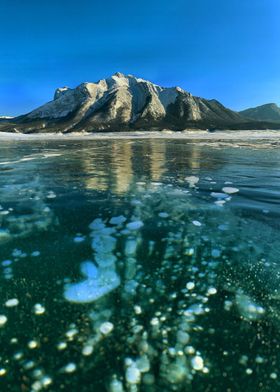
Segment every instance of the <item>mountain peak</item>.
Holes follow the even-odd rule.
[[[75,88],[61,87],[55,91],[54,100],[47,103],[27,114],[14,119],[12,125],[5,124],[6,128],[16,125],[16,130],[22,132],[76,132],[85,131],[89,132],[100,131],[120,131],[142,129],[162,129],[167,128],[177,130],[182,130],[188,127],[212,127],[231,124],[235,122],[242,122],[242,118],[238,114],[227,109],[219,102],[196,97],[179,87],[165,88],[143,79],[117,72],[110,77],[94,82],[84,82]]]
[[[65,86],[65,87],[58,88],[55,90],[54,99],[55,100],[59,98],[61,96],[65,94],[65,92],[67,92],[70,88]]]
[[[117,72],[112,75],[119,78],[126,78],[128,77],[124,74],[120,72]]]

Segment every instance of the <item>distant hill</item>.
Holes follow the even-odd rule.
[[[276,106],[278,105],[274,103],[268,103],[270,104],[265,104],[254,108],[250,108],[239,112],[239,114],[245,118],[260,121],[279,122],[280,124],[280,107]]]

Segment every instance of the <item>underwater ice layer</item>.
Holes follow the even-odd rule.
[[[182,188],[156,183],[152,184],[138,183],[131,195],[126,195],[126,208],[116,207],[117,214],[111,215],[99,213],[79,237],[75,246],[91,248],[91,259],[79,260],[79,275],[64,281],[60,296],[67,313],[68,326],[61,332],[60,323],[65,314],[56,315],[57,323],[48,319],[48,306],[39,302],[26,310],[36,319],[45,318],[34,336],[19,340],[13,334],[9,337],[14,348],[11,352],[5,348],[0,371],[0,376],[8,377],[13,374],[13,367],[22,369],[29,391],[45,390],[58,391],[62,385],[67,389],[88,391],[86,382],[75,382],[75,377],[88,378],[97,391],[121,392],[152,391],[207,391],[207,385],[212,385],[212,390],[220,391],[224,382],[219,369],[226,363],[227,375],[232,385],[237,374],[245,384],[249,376],[267,374],[266,385],[274,387],[277,380],[277,354],[269,347],[260,343],[266,339],[266,327],[277,330],[279,324],[278,313],[274,303],[279,271],[277,262],[279,254],[278,234],[270,225],[249,217],[239,216],[230,209],[231,198],[238,197],[238,192],[203,195],[199,193],[196,179],[187,179],[188,187]],[[11,311],[20,306],[25,298],[8,298],[5,307]],[[55,334],[56,324],[58,329],[55,345],[50,350],[48,333]],[[10,326],[6,311],[0,317],[3,331]],[[11,255],[11,266],[20,256],[20,249],[17,254]],[[269,278],[271,290],[260,287]],[[254,344],[254,358],[248,354],[250,345]]]
[[[34,232],[41,232],[46,231],[57,224],[53,213],[47,204],[47,200],[57,196],[52,192],[45,192],[45,191],[36,179],[26,183],[9,183],[0,188],[0,245],[18,239],[26,237]],[[2,206],[1,203],[9,204],[10,207],[7,209]]]
[[[123,371],[113,371],[111,377],[107,378],[107,390],[112,392],[145,390],[153,391],[160,387],[164,390],[189,390],[196,377],[202,377],[205,381],[210,373],[215,372],[216,358],[208,354],[202,339],[211,342],[210,336],[224,331],[216,331],[209,321],[213,317],[223,319],[228,312],[233,312],[238,321],[235,328],[251,328],[248,336],[263,323],[265,317],[275,321],[275,311],[264,305],[269,296],[260,297],[254,281],[262,279],[273,262],[268,263],[266,257],[269,246],[265,247],[265,237],[277,247],[277,235],[270,227],[258,222],[258,230],[254,220],[239,218],[231,213],[226,205],[237,192],[236,188],[227,188],[228,194],[223,192],[211,194],[212,202],[206,201],[197,197],[192,180],[190,191],[175,189],[158,184],[149,188],[138,184],[138,193],[132,201],[133,211],[129,217],[117,216],[96,219],[89,225],[92,249],[92,260],[81,263],[81,273],[86,277],[82,281],[66,285],[64,295],[66,300],[78,303],[96,302],[103,297],[103,306],[99,312],[97,303],[93,308],[93,313],[89,316],[93,322],[93,333],[82,350],[93,352],[107,335],[116,340],[113,346],[118,353],[117,358],[123,363],[118,365]],[[251,374],[247,356],[240,355],[239,359],[244,367],[244,374]],[[107,295],[116,296],[119,305],[104,307]],[[121,335],[124,346],[118,347],[118,340]],[[266,360],[259,354],[256,363]],[[240,278],[245,274],[250,282]],[[276,374],[272,370],[271,380]]]

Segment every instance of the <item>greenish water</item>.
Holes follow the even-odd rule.
[[[2,142],[0,152],[0,294],[0,391],[70,391],[88,392],[223,391],[280,391],[280,305],[280,245],[279,241],[280,189],[280,151],[272,146],[194,143],[176,140],[64,141]]]

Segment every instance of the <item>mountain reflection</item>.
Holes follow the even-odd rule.
[[[217,149],[214,157],[209,157],[208,151],[198,146],[178,142],[174,149],[174,144],[164,140],[122,141],[112,140],[114,141],[96,142],[82,149],[82,155],[71,157],[75,159],[75,171],[78,166],[83,173],[84,185],[86,189],[105,192],[109,191],[119,195],[125,194],[131,188],[135,181],[164,181],[165,177],[173,176],[176,172],[176,177],[183,180],[188,174],[200,169],[213,170],[222,167],[226,162],[226,158],[223,152]]]
[[[26,175],[26,170],[36,172],[38,176],[38,186],[42,182],[43,187],[53,184],[52,179],[55,174],[57,181],[56,186],[72,185],[80,189],[86,189],[90,191],[108,192],[118,195],[123,195],[132,189],[136,181],[145,181],[164,182],[171,177],[179,181],[185,181],[185,177],[203,171],[208,173],[221,168],[230,162],[225,149],[204,147],[200,144],[188,143],[184,141],[152,140],[112,140],[66,141],[58,145],[55,141],[34,142],[31,150],[27,144],[16,144],[18,160],[14,162],[12,149],[3,150],[3,161],[0,165],[0,171],[3,181],[9,182],[11,171],[14,175],[12,180],[21,182],[21,177]],[[56,156],[58,149],[60,157]]]

